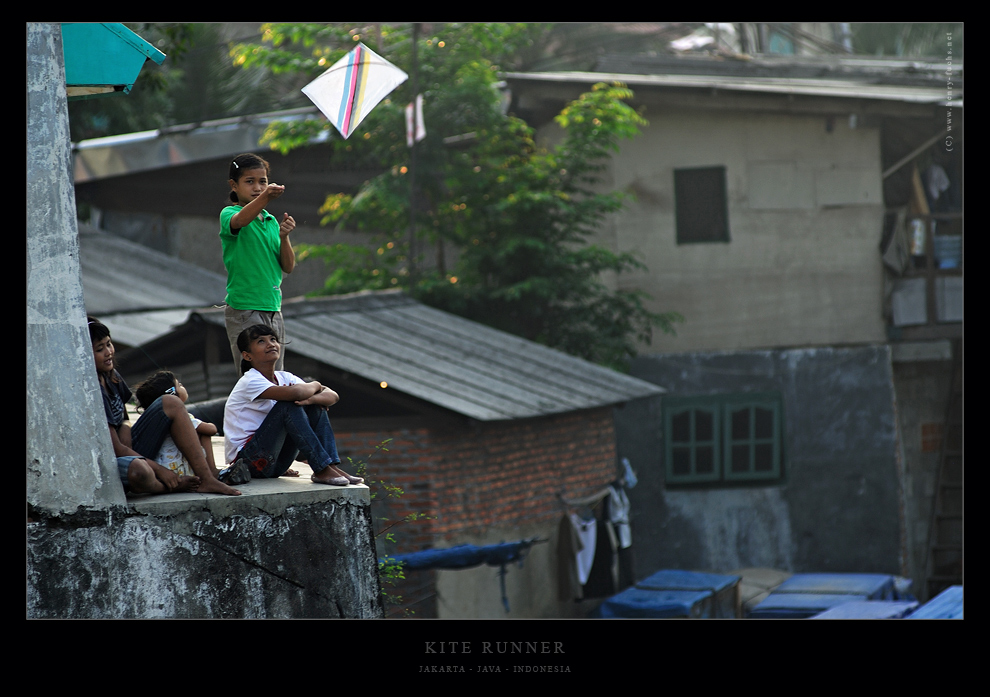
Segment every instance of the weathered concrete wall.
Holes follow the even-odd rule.
[[[829,116],[689,108],[649,101],[645,115],[650,122],[635,139],[622,143],[600,188],[628,192],[636,199],[609,220],[595,241],[619,252],[633,252],[648,269],[608,279],[614,287],[650,293],[650,310],[680,312],[687,321],[677,325],[677,336],[655,334],[652,346],[641,346],[641,352],[676,352],[878,342],[886,340],[882,312],[882,264],[878,250],[883,214],[879,128],[871,127],[850,128],[848,119],[834,118],[828,131]],[[675,169],[725,166],[730,242],[677,244],[674,175]],[[560,129],[551,125],[540,132],[550,143],[558,138]],[[638,100],[654,99],[646,90],[638,91]]]
[[[635,358],[631,374],[666,387],[671,395],[693,395],[775,390],[781,395],[784,412],[784,479],[779,485],[671,490],[665,486],[662,461],[663,433],[659,399],[639,400],[616,412],[617,436],[620,456],[629,458],[639,477],[639,484],[629,491],[638,578],[664,567],[726,571],[739,567],[768,566],[795,572],[815,571],[904,573],[901,525],[902,506],[892,369],[888,346],[652,355]]]
[[[638,251],[650,272],[620,279],[621,287],[645,290],[653,296],[652,308],[677,311],[686,317],[676,337],[656,336],[652,351],[717,350],[885,341],[881,307],[882,269],[878,248],[883,213],[878,129],[852,129],[840,118],[827,133],[825,117],[711,112],[667,112],[650,110],[650,125],[636,141],[626,143],[613,165],[616,188],[638,194],[638,200],[615,220],[619,251]],[[702,166],[726,167],[730,243],[677,244],[673,183],[675,169]]]
[[[27,501],[33,506],[56,513],[74,511],[79,507],[122,505],[124,501],[103,412],[86,321],[80,273],[74,192],[72,185],[67,105],[60,25],[56,23],[28,23],[27,28],[27,257],[26,393],[27,419]]]
[[[135,509],[78,514],[28,523],[27,615],[36,618],[383,618],[367,489],[345,490],[331,500],[290,504],[263,497],[211,498],[179,507],[166,496],[143,500],[140,512]]]

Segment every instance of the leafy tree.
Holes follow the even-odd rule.
[[[347,142],[330,133],[334,159],[342,166],[358,164],[380,166],[382,174],[366,182],[356,194],[330,194],[324,207],[324,223],[367,232],[376,243],[366,247],[343,245],[300,245],[299,258],[323,258],[331,268],[323,293],[344,293],[360,289],[401,287],[426,303],[603,364],[622,368],[639,340],[648,344],[655,328],[672,332],[678,314],[647,311],[643,293],[608,289],[602,278],[642,267],[631,254],[618,254],[589,242],[606,217],[622,208],[622,194],[599,192],[601,172],[621,141],[635,136],[646,120],[626,103],[633,94],[622,85],[599,85],[570,105],[556,118],[564,137],[555,147],[540,147],[530,126],[505,112],[498,74],[501,65],[536,45],[549,31],[545,24],[448,24],[427,26],[415,46],[415,79],[423,96],[427,138],[410,151],[405,142],[404,105],[413,99],[413,78],[406,82],[368,116]],[[292,76],[302,70],[304,84],[349,51],[357,38],[410,73],[414,59],[410,26],[265,25],[265,44],[236,46],[232,53],[235,63],[260,66]],[[333,128],[325,121],[274,126],[264,139],[283,153]]]

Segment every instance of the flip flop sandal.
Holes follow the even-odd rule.
[[[252,478],[249,467],[244,459],[238,459],[226,469],[220,471],[218,478],[221,482],[230,485],[237,485],[249,482]]]

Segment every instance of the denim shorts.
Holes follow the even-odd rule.
[[[117,465],[120,479],[124,489],[125,493],[129,491],[129,480],[128,478],[129,468],[133,460],[138,459],[145,459],[137,456],[121,456],[117,458]]]

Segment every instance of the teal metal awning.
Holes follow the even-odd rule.
[[[167,56],[121,23],[61,23],[67,94],[70,100],[92,98],[119,92],[128,93],[132,88],[145,62],[151,60],[160,65]]]

